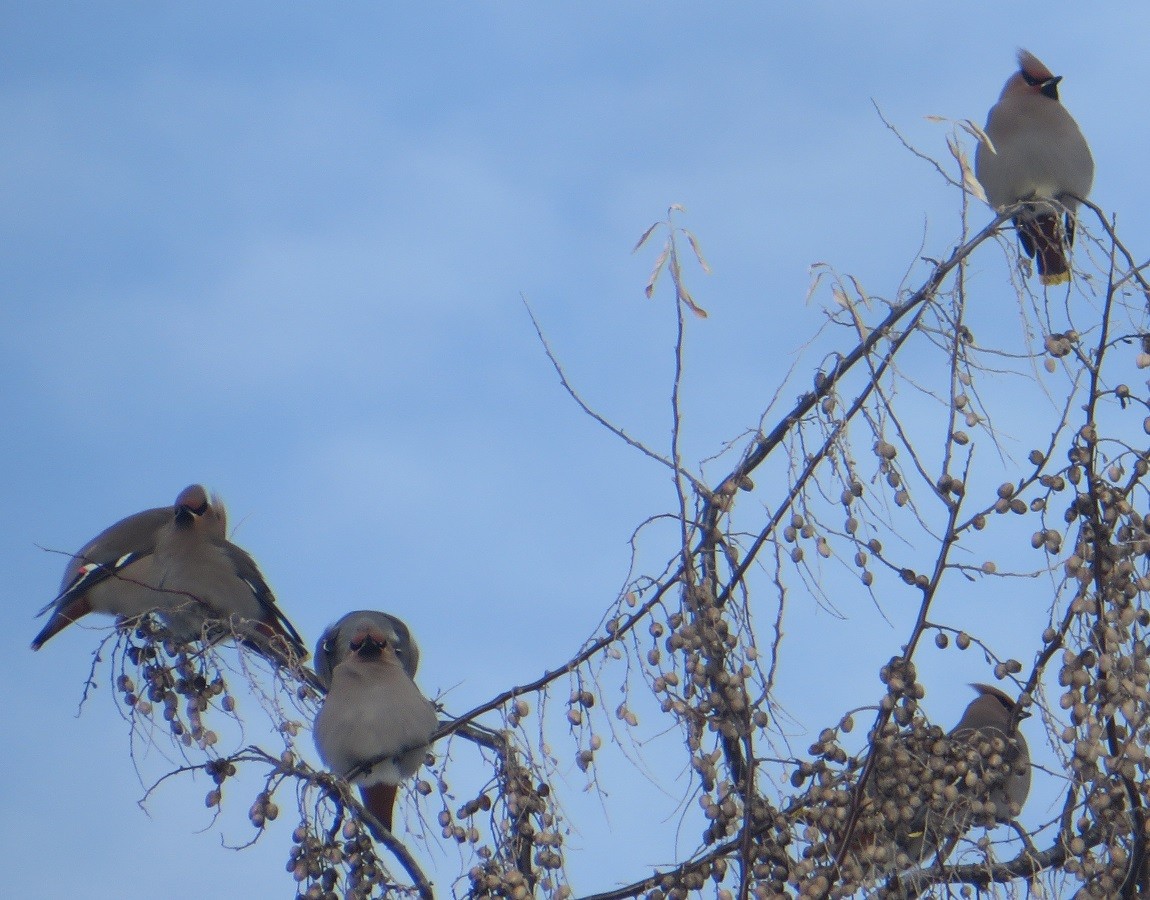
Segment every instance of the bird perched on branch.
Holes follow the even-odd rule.
[[[438,722],[435,707],[423,696],[413,680],[419,662],[419,650],[406,625],[400,619],[382,612],[362,610],[347,614],[323,633],[315,651],[316,674],[329,690],[315,721],[314,738],[321,759],[332,771],[358,785],[366,808],[390,831],[398,784],[416,773],[424,759]]]
[[[974,825],[1008,822],[1019,814],[1028,796],[1031,782],[1031,769],[1029,748],[1018,727],[1020,720],[1030,714],[1015,712],[1017,703],[1000,689],[986,684],[971,684],[978,695],[968,706],[959,722],[949,733],[952,749],[957,750],[955,763],[934,774],[933,788],[941,788],[941,792],[933,792],[907,831],[905,849],[912,860],[922,860],[945,845],[946,839],[960,837]]]
[[[1016,702],[995,686],[971,684],[978,695],[968,706],[957,725],[944,737],[939,729],[921,724],[910,732],[897,732],[873,748],[876,755],[858,831],[851,843],[852,854],[873,868],[888,872],[928,862],[935,852],[945,857],[959,838],[976,825],[990,826],[1016,818],[1028,796],[1032,778],[1029,749],[1017,723],[1029,714],[1016,711]]]
[[[66,568],[59,595],[39,613],[53,611],[47,623],[31,644],[36,650],[70,624],[91,612],[110,613],[125,620],[155,611],[174,638],[185,642],[202,638],[212,641],[234,636],[277,664],[290,664],[306,658],[307,652],[299,635],[275,603],[275,597],[251,555],[226,539],[226,512],[218,497],[210,497],[200,484],[185,487],[172,506],[142,511],[113,524],[74,554]]]
[[[980,141],[976,151],[976,175],[994,209],[1004,210],[1017,206],[1012,218],[1025,254],[1035,259],[1042,284],[1052,285],[1070,281],[1068,253],[1073,242],[1076,207],[1091,192],[1095,162],[1078,125],[1059,101],[1058,87],[1062,76],[1054,76],[1040,60],[1024,49],[1018,52],[1019,69],[1007,80],[997,103],[990,109],[985,130],[991,145]]]

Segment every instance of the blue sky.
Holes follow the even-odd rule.
[[[420,684],[458,712],[562,662],[592,632],[628,577],[630,533],[647,517],[674,508],[669,476],[585,418],[562,392],[523,307],[528,301],[577,388],[604,415],[661,450],[667,444],[673,324],[666,301],[642,296],[654,252],[629,253],[637,237],[674,202],[700,240],[714,274],[687,273],[709,320],[689,323],[684,458],[697,462],[754,426],[802,346],[824,321],[818,302],[804,305],[811,263],[826,261],[890,298],[918,255],[941,257],[957,240],[957,194],[895,142],[871,103],[925,152],[944,158],[946,129],[923,116],[983,119],[1024,45],[1065,77],[1061,96],[1091,141],[1098,167],[1093,199],[1116,213],[1129,246],[1146,248],[1145,117],[1138,114],[1147,13],[1057,4],[915,4],[623,4],[5,4],[0,16],[0,256],[5,292],[0,333],[0,455],[9,478],[0,516],[9,581],[0,675],[17,688],[6,698],[10,770],[1,832],[12,895],[288,897],[289,814],[251,851],[221,849],[246,838],[244,816],[210,829],[200,783],[171,785],[143,812],[124,727],[105,689],[74,717],[97,633],[73,627],[32,655],[33,613],[53,596],[64,560],[39,548],[71,551],[123,514],[169,503],[186,483],[204,481],[227,500],[236,540],[258,558],[287,613],[309,642],[348,609],[378,607],[404,617],[424,648]],[[574,768],[563,772],[583,833],[571,838],[570,871],[580,893],[632,879],[694,844],[695,826],[675,832],[676,800],[641,808],[667,836],[617,859],[607,852],[644,817],[614,801],[636,788],[625,768],[605,780],[607,820]],[[875,700],[875,671],[906,633],[864,610],[841,622],[809,606],[791,624],[795,646],[818,639],[841,660],[864,634],[881,652],[861,660],[847,698],[823,677],[799,677],[808,650],[793,656],[796,747],[848,708]],[[969,700],[961,684],[987,675],[966,657],[926,703],[944,724]],[[1001,254],[986,247],[975,262],[995,303],[1015,318]],[[457,860],[431,837],[428,864],[449,884]],[[673,553],[669,531],[643,548],[653,562]],[[153,757],[140,766],[153,779],[164,771]]]

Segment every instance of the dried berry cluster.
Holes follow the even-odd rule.
[[[1145,566],[1150,549],[1150,518],[1137,512],[1131,498],[1148,469],[1145,455],[1134,455],[1134,478],[1125,481],[1122,467],[1114,463],[1094,474],[1088,464],[1096,448],[1096,433],[1079,432],[1080,444],[1072,451],[1072,481],[1079,488],[1066,513],[1066,520],[1079,526],[1073,550],[1065,565],[1067,580],[1075,588],[1064,629],[1076,649],[1063,649],[1058,679],[1063,691],[1059,703],[1070,719],[1060,736],[1068,752],[1067,763],[1080,804],[1067,815],[1064,825],[1069,852],[1065,869],[1082,883],[1081,897],[1113,897],[1129,877],[1131,858],[1144,850],[1142,811],[1150,805],[1150,783],[1146,749],[1150,739],[1150,663],[1146,640],[1150,614],[1143,605],[1150,582]]]
[[[462,805],[454,818],[473,821],[480,812],[488,816],[493,809],[501,814],[492,818],[491,829],[495,844],[477,847],[479,862],[467,871],[472,894],[477,896],[534,897],[536,887],[560,900],[570,895],[570,889],[558,878],[563,866],[564,834],[549,784],[536,780],[531,769],[520,761],[517,750],[510,750],[497,770],[500,789],[496,803],[485,793]],[[452,815],[444,808],[439,819],[444,836],[477,844],[480,839],[480,830],[473,824],[466,828],[452,821]]]
[[[301,886],[296,900],[367,900],[371,898],[388,896],[395,887],[376,854],[370,835],[355,821],[348,819],[337,832],[317,835],[309,822],[305,820],[293,833],[293,846],[286,869]]]
[[[132,717],[133,727],[141,727],[144,722],[154,723],[156,707],[161,707],[161,716],[174,740],[185,749],[195,745],[201,751],[210,751],[219,740],[218,733],[205,724],[205,716],[213,707],[234,718],[236,705],[219,670],[213,666],[210,651],[204,651],[173,641],[150,616],[145,616],[130,634],[123,635],[124,645],[119,675],[116,684]]]

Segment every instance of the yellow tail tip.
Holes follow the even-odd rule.
[[[1069,282],[1071,278],[1069,271],[1055,274],[1045,274],[1040,277],[1040,280],[1043,285],[1056,285]]]

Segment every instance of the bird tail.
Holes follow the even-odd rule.
[[[1073,235],[1069,228],[1064,232],[1058,213],[1050,211],[1014,219],[1020,242],[1027,255],[1035,259],[1042,285],[1055,285],[1070,281],[1068,248]]]
[[[368,786],[361,786],[360,791],[364,805],[390,832],[392,828],[394,806],[397,793],[397,785],[384,783],[378,783]]]
[[[85,615],[92,611],[90,599],[86,593],[81,593],[62,605],[58,607],[42,630],[34,638],[31,645],[33,650],[39,650],[45,643],[62,630]]]

